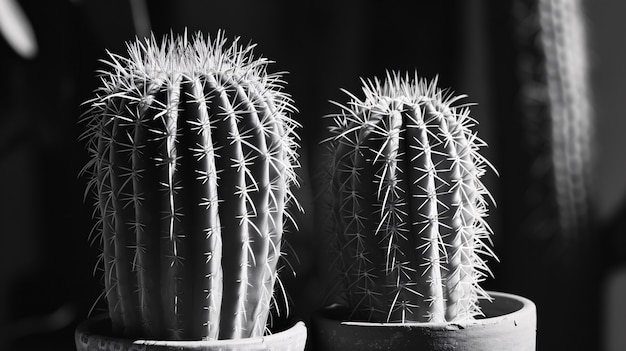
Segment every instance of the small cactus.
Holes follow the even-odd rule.
[[[469,116],[469,105],[455,105],[463,96],[454,96],[421,78],[389,72],[384,82],[378,79],[363,81],[364,100],[346,91],[351,100],[346,104],[335,103],[342,112],[332,115],[331,137],[324,142],[329,145],[331,155],[329,181],[332,218],[330,230],[336,237],[342,294],[354,320],[381,322],[459,322],[481,314],[477,299],[489,296],[478,284],[490,273],[484,258],[495,257],[488,244],[491,232],[486,222],[488,192],[480,181],[488,162],[477,152],[484,144],[471,129],[476,122]]]
[[[290,97],[283,91],[281,73],[266,73],[269,60],[253,57],[253,45],[240,46],[237,38],[229,45],[221,32],[212,40],[198,33],[188,42],[187,35],[166,37],[159,45],[154,37],[128,44],[128,58],[109,53],[108,70],[100,72],[101,84],[82,119],[87,128],[82,136],[91,157],[84,170],[90,178],[87,188],[95,193],[95,216],[99,219],[95,229],[100,236],[104,269],[105,294],[114,331],[127,336],[173,340],[204,340],[244,338],[263,335],[273,297],[285,221],[289,219],[288,206],[296,202],[289,187],[297,184],[295,171],[298,166],[298,124],[289,116],[294,110]]]

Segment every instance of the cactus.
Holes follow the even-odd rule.
[[[490,297],[478,284],[491,274],[486,264],[486,258],[495,256],[490,247],[490,230],[485,220],[490,196],[480,179],[489,164],[478,152],[484,144],[471,129],[476,122],[469,116],[469,105],[456,105],[462,97],[438,88],[436,79],[430,83],[416,74],[413,78],[396,73],[388,73],[384,82],[378,79],[362,81],[365,98],[361,99],[346,91],[351,100],[348,104],[333,103],[342,111],[332,115],[331,137],[324,141],[329,146],[331,157],[328,178],[332,217],[330,230],[336,237],[338,253],[337,264],[344,303],[351,309],[351,320],[382,322],[460,322],[470,320],[481,313],[477,300]]]
[[[83,170],[89,177],[88,189],[95,193],[96,232],[100,235],[106,299],[114,332],[129,336],[173,340],[204,340],[244,338],[263,335],[271,306],[285,222],[292,218],[288,211],[296,202],[290,188],[298,185],[295,172],[298,166],[298,124],[290,116],[295,110],[288,94],[283,91],[282,73],[267,73],[268,60],[253,56],[253,45],[238,45],[238,37],[228,45],[222,31],[212,40],[197,32],[189,41],[185,36],[171,36],[158,43],[154,37],[129,43],[127,58],[110,52],[106,62],[110,70],[100,72],[101,84],[84,115],[85,131],[82,136],[91,159]]]
[[[593,163],[593,136],[594,122],[589,85],[589,67],[586,38],[587,30],[582,2],[578,0],[517,0],[515,4],[516,42],[518,53],[517,75],[520,83],[518,99],[523,135],[523,156],[530,159],[527,169],[527,184],[522,186],[526,195],[523,202],[527,208],[517,212],[527,212],[521,222],[526,232],[545,237],[549,236],[570,245],[581,239],[590,232],[593,220],[590,205]]]

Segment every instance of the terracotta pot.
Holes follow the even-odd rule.
[[[85,320],[77,328],[75,334],[75,342],[77,351],[190,351],[210,351],[215,350],[226,351],[237,350],[241,351],[248,350],[304,351],[307,335],[307,330],[303,322],[299,321],[287,329],[268,336],[262,337],[233,340],[199,341],[170,341],[148,340],[135,340],[111,336],[111,327],[109,318],[105,314]]]
[[[380,350],[483,351],[534,351],[536,347],[536,308],[533,302],[525,298],[510,294],[490,292],[494,302],[484,301],[480,303],[485,317],[461,324],[417,323],[403,324],[347,322],[341,319],[347,314],[336,308],[326,309],[312,319],[310,331],[313,350],[327,351],[340,350]]]

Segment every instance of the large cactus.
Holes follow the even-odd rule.
[[[588,235],[593,223],[592,210],[589,206],[592,177],[593,132],[594,124],[589,85],[589,68],[583,3],[579,0],[516,0],[514,4],[516,31],[515,43],[518,53],[517,73],[520,84],[518,99],[520,117],[523,129],[523,155],[530,160],[527,169],[527,184],[521,184],[526,196],[519,203],[528,208],[515,210],[526,215],[521,222],[525,232],[552,238],[567,244],[572,244]]]
[[[295,130],[298,124],[289,117],[294,110],[289,96],[283,91],[280,73],[266,73],[267,59],[253,57],[252,46],[241,46],[236,39],[229,45],[221,32],[212,40],[198,33],[189,42],[186,35],[167,38],[158,44],[154,38],[129,43],[128,58],[109,53],[109,70],[100,73],[102,85],[96,92],[85,115],[86,131],[83,135],[91,158],[84,170],[90,175],[89,187],[96,195],[95,213],[99,220],[95,230],[100,233],[106,297],[114,330],[129,336],[166,339],[228,339],[259,336],[264,333],[276,278],[285,221],[289,218],[288,205],[295,202],[290,188],[296,181],[298,139]]]
[[[488,193],[480,180],[488,163],[478,152],[483,143],[471,129],[475,123],[467,106],[455,104],[462,96],[455,97],[437,88],[436,80],[430,83],[416,75],[403,77],[398,73],[389,73],[384,81],[378,79],[363,81],[364,100],[349,93],[351,101],[346,104],[335,103],[342,111],[333,115],[332,137],[328,139],[332,157],[330,173],[330,198],[332,202],[332,231],[336,236],[339,253],[338,261],[345,302],[352,310],[352,319],[382,322],[456,322],[468,320],[479,314],[478,299],[489,297],[479,285],[489,271],[484,258],[494,255],[487,244],[490,231],[485,221]]]

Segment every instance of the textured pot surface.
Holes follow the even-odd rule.
[[[466,323],[447,324],[433,323],[409,323],[405,324],[341,322],[342,312],[335,310],[327,310],[315,317],[310,328],[312,341],[315,350],[420,350],[443,351],[534,351],[536,347],[536,308],[533,302],[523,297],[504,293],[490,292],[494,302],[484,301],[480,303],[485,317]]]
[[[175,351],[200,350],[204,351],[257,350],[298,351],[304,351],[307,335],[307,330],[303,322],[297,322],[287,329],[268,336],[233,340],[199,341],[169,341],[147,340],[137,340],[115,337],[110,335],[111,327],[110,321],[106,315],[101,315],[86,320],[77,327],[75,334],[75,340],[77,351]]]

